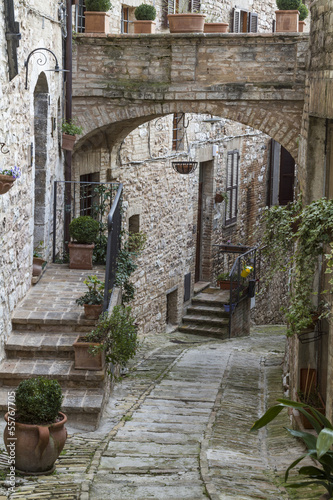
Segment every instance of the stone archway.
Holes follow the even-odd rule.
[[[48,222],[46,212],[47,199],[46,185],[48,157],[47,141],[49,102],[48,84],[45,74],[41,73],[36,84],[34,92],[34,125],[35,147],[34,145],[35,159],[34,196],[34,233],[33,242],[35,249],[42,240],[44,248],[49,233],[48,228]]]

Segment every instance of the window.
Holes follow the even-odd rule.
[[[185,120],[185,114],[183,113],[176,113],[173,115],[172,146],[172,150],[177,151],[184,149],[184,140],[185,126],[184,128],[185,123],[184,118]]]
[[[270,173],[268,187],[267,205],[271,206],[274,205],[286,205],[288,202],[293,201],[294,189],[295,165],[295,161],[288,151],[276,141],[272,139],[271,144]]]
[[[98,172],[94,173],[86,174],[80,176],[80,182],[83,184],[80,184],[80,215],[86,215],[93,216],[93,206],[98,204],[98,195],[94,191],[95,187],[95,183],[99,183],[100,178]]]
[[[240,155],[238,150],[234,150],[227,153],[227,176],[226,191],[228,196],[228,200],[226,208],[226,217],[225,224],[229,225],[236,222],[237,216],[237,209],[238,187],[238,177],[239,159]]]
[[[130,217],[129,220],[128,229],[129,227],[129,233],[133,234],[134,233],[138,233],[140,230],[140,216],[139,214],[135,214]]]
[[[233,14],[233,33],[254,33],[258,31],[258,14],[250,12],[246,10],[235,8]]]
[[[129,33],[129,8],[127,7],[122,6],[121,17],[121,33]]]
[[[86,9],[85,10],[84,0],[79,0],[79,4],[77,6],[76,4],[75,15],[75,31],[78,33],[84,33],[85,29],[85,18],[84,13]]]

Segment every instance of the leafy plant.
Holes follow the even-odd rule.
[[[333,201],[322,198],[302,207],[301,199],[284,207],[273,207],[267,210],[264,217],[266,226],[263,242],[266,247],[264,251],[271,265],[268,280],[277,272],[281,271],[289,273],[292,285],[289,295],[289,306],[284,310],[289,326],[287,331],[289,335],[294,333],[299,334],[303,330],[311,325],[313,321],[311,313],[314,307],[313,302],[317,295],[313,290],[313,282],[319,256],[324,253],[324,246],[331,241],[333,233]],[[327,308],[325,312],[320,318],[327,317]]]
[[[228,272],[224,272],[226,273],[220,273],[217,277],[217,281],[228,281],[230,280],[230,276]]]
[[[21,175],[21,171],[19,167],[15,166],[14,167],[4,168],[5,167],[0,167],[0,174],[5,175],[7,175],[12,177],[15,179],[19,178]]]
[[[80,126],[76,125],[75,121],[73,120],[69,120],[71,121],[64,121],[62,124],[62,131],[64,134],[73,135],[78,135],[82,133],[83,132],[83,128]]]
[[[156,17],[156,10],[154,6],[153,5],[145,4],[141,4],[135,9],[134,14],[136,19],[139,20],[147,20],[154,21]]]
[[[307,432],[299,431],[287,428],[286,430],[293,436],[302,440],[307,448],[307,452],[295,460],[287,469],[285,473],[285,483],[288,479],[290,470],[300,463],[304,458],[309,457],[315,460],[320,464],[321,468],[314,466],[309,466],[301,467],[298,472],[303,477],[300,482],[291,483],[286,487],[293,488],[298,488],[305,487],[311,484],[317,484],[323,486],[327,489],[330,499],[333,495],[333,451],[330,449],[333,443],[333,427],[330,421],[323,415],[314,408],[306,404],[282,399],[277,399],[279,404],[269,408],[265,414],[252,426],[251,431],[257,430],[265,426],[277,417],[284,408],[292,408],[297,410],[305,416],[312,424],[317,434],[317,436]]]
[[[136,258],[140,255],[145,245],[147,239],[146,234],[142,232],[130,233],[123,232],[121,237],[127,236],[127,240],[118,253],[115,285],[120,287],[121,286],[123,290],[123,294],[122,299],[124,304],[130,301],[134,298],[135,289],[133,284],[129,280],[130,276],[137,268]]]
[[[92,352],[95,353],[104,350],[107,363],[112,363],[124,367],[129,359],[133,358],[139,344],[137,336],[137,328],[134,318],[131,313],[131,307],[119,305],[114,307],[110,316],[108,312],[103,313],[98,321],[96,328],[90,333],[85,336],[85,340],[91,342],[97,342],[102,344],[93,348]]]
[[[43,246],[44,242],[43,240],[40,240],[37,246],[34,248],[33,257],[40,258],[42,258],[42,251],[43,251],[45,247]]]
[[[304,21],[307,17],[309,13],[308,9],[305,5],[302,1],[298,9],[299,11],[299,21]]]
[[[87,12],[88,11],[95,12],[106,12],[110,10],[111,8],[111,4],[110,0],[85,0],[85,4]]]
[[[99,228],[99,223],[90,216],[80,216],[72,220],[69,226],[69,231],[70,235],[76,243],[83,244],[90,244],[94,243],[97,237],[98,232]]]
[[[276,4],[279,10],[298,10],[301,2],[301,0],[276,0]]]
[[[87,292],[76,300],[76,303],[81,306],[85,304],[92,305],[99,305],[103,303],[104,297],[104,289],[105,285],[103,281],[98,280],[97,275],[90,275],[84,280],[84,284],[88,286],[88,292]]]
[[[41,377],[24,380],[20,383],[16,391],[16,402],[17,420],[22,423],[29,424],[35,424],[40,425],[54,423],[60,410],[63,398],[60,384],[55,380],[51,380]]]
[[[94,193],[96,197],[92,206],[92,217],[97,220],[99,225],[98,235],[95,241],[95,246],[93,254],[93,259],[94,263],[104,265],[106,264],[107,246],[107,216],[113,196],[114,186],[104,185],[99,185],[94,188]]]

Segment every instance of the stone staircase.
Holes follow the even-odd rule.
[[[105,371],[79,370],[74,368],[74,355],[73,342],[79,334],[91,331],[97,321],[84,318],[83,310],[75,305],[75,300],[85,289],[82,283],[86,275],[81,270],[82,278],[76,283],[71,283],[68,292],[61,291],[62,287],[58,287],[50,298],[35,290],[43,283],[43,279],[29,292],[28,297],[20,307],[16,309],[12,318],[12,332],[5,345],[6,359],[0,363],[0,411],[6,412],[8,404],[8,392],[13,390],[24,379],[40,376],[58,380],[62,387],[64,397],[62,409],[68,417],[69,425],[91,430],[95,429],[98,425],[102,409],[109,393],[109,378]],[[58,305],[61,300],[67,307]],[[53,298],[53,311],[50,305]],[[62,279],[64,283],[68,274]],[[67,268],[66,272],[74,273]],[[35,310],[31,310],[33,302]],[[96,274],[95,270],[89,274]]]
[[[229,332],[229,313],[225,313],[223,305],[228,301],[229,296],[229,292],[217,288],[207,287],[207,288],[193,297],[191,303],[182,319],[182,324],[178,329],[182,332],[186,333],[212,337],[223,339],[228,338]]]

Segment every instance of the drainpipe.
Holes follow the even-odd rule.
[[[66,72],[66,99],[65,112],[66,120],[69,121],[72,119],[72,0],[66,0],[67,24],[67,33],[65,51],[65,69],[69,72]],[[65,204],[64,227],[64,241],[69,243],[69,224],[71,220],[71,183],[70,185],[71,178],[72,152],[65,150],[65,182]],[[67,250],[67,244],[65,243],[66,252]]]

